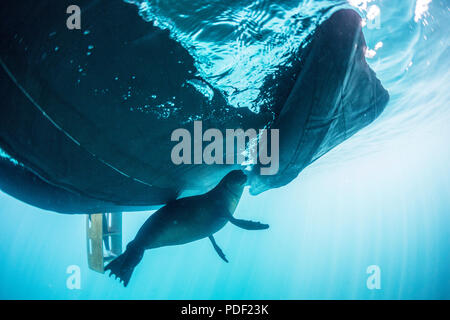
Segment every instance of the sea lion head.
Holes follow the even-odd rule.
[[[245,173],[241,170],[234,170],[230,172],[223,178],[222,183],[228,187],[232,189],[239,189],[244,187],[247,181],[247,177]]]

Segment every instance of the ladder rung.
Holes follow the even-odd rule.
[[[112,232],[110,233],[103,233],[103,237],[110,236],[121,235],[121,233],[119,232]]]

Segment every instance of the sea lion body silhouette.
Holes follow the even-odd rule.
[[[134,269],[141,260],[145,250],[168,246],[185,244],[208,237],[219,256],[228,263],[228,261],[220,248],[215,241],[213,234],[223,228],[229,222],[246,230],[257,230],[268,229],[268,225],[257,222],[242,220],[234,218],[233,214],[238,204],[248,177],[240,170],[235,170],[227,174],[215,188],[205,194],[196,196],[183,198],[170,202],[156,212],[146,221],[137,234],[134,240],[129,243],[125,252],[106,266],[105,270],[111,270],[110,275],[114,275],[127,287]]]

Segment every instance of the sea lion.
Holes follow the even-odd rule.
[[[134,240],[127,245],[126,251],[106,266],[104,271],[111,270],[110,276],[114,275],[127,287],[134,269],[141,260],[146,249],[185,244],[208,237],[217,253],[224,261],[228,262],[223,252],[217,244],[213,235],[225,226],[229,222],[241,228],[249,230],[262,230],[270,227],[266,224],[233,218],[233,214],[241,197],[248,177],[240,170],[234,170],[227,174],[214,189],[202,195],[182,198],[170,202],[150,216],[138,232]]]

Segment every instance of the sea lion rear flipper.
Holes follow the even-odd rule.
[[[224,261],[228,263],[229,262],[226,257],[222,250],[221,249],[217,244],[212,234],[209,238],[213,246],[217,253]]]
[[[142,259],[144,251],[142,250],[131,248],[129,244],[126,251],[107,265],[105,268],[105,272],[109,270],[111,271],[109,276],[115,275],[116,279],[119,278],[119,282],[120,280],[126,288],[128,284],[135,267]]]
[[[263,224],[259,222],[256,222],[247,220],[237,219],[231,216],[230,215],[229,220],[230,222],[236,226],[247,230],[262,230],[270,228],[268,224]]]

